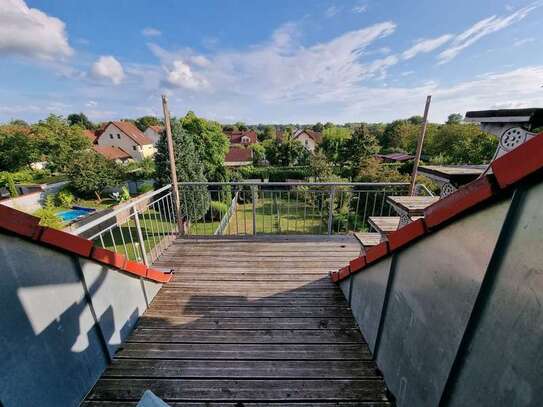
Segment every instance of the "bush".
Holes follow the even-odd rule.
[[[50,227],[56,229],[63,229],[63,223],[61,219],[55,213],[54,209],[45,207],[45,208],[40,209],[33,214],[41,219],[39,223],[41,226],[45,226]]]
[[[63,207],[71,207],[75,199],[74,195],[66,188],[64,188],[58,192],[55,197],[55,201],[56,205]]]
[[[147,184],[142,184],[142,185],[138,187],[138,192],[139,194],[143,194],[154,190],[154,186],[152,184],[146,183]]]
[[[211,201],[210,205],[209,216],[212,220],[220,220],[228,210],[228,205],[222,202],[218,201]]]
[[[19,195],[12,175],[8,173],[7,178],[7,184],[10,195],[13,198],[17,197]]]

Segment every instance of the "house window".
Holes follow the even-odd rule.
[[[117,134],[117,138],[120,139],[121,138],[120,134]]]
[[[308,140],[305,140],[305,146],[308,147],[309,143],[308,144]]]
[[[113,139],[114,137],[114,135],[112,134],[110,134],[110,138]]]
[[[135,152],[137,148],[134,144],[133,149]]]

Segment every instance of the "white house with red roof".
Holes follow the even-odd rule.
[[[248,146],[252,144],[256,144],[258,142],[257,137],[257,133],[253,130],[246,130],[244,131],[229,131],[225,133],[229,140],[231,145],[235,145]]]
[[[156,149],[152,140],[142,132],[132,123],[125,121],[112,121],[107,124],[102,132],[98,136],[96,140],[96,144],[101,147],[116,147],[129,155],[134,161],[141,161],[146,158],[151,157],[155,154]]]
[[[312,153],[314,152],[318,144],[320,144],[322,137],[321,133],[314,131],[310,129],[295,129],[292,133],[292,138],[299,141],[306,149]],[[277,131],[277,137],[281,142],[284,136],[284,131]]]

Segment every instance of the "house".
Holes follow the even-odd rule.
[[[153,141],[153,145],[156,146],[158,141],[159,141],[164,131],[164,127],[160,125],[152,125],[154,126],[149,126],[144,132],[143,134]]]
[[[229,140],[231,145],[238,145],[247,146],[252,144],[256,144],[258,141],[257,137],[257,133],[253,130],[247,130],[245,131],[229,131],[225,133]]]
[[[393,153],[389,154],[376,154],[375,157],[386,163],[399,163],[407,161],[414,159],[414,156],[409,154],[403,153]]]
[[[97,139],[101,132],[100,130],[92,130],[87,129],[83,130],[83,136],[87,138],[93,145],[97,144]]]
[[[312,153],[314,152],[318,144],[320,144],[322,137],[321,133],[314,131],[310,129],[295,129],[292,134],[292,138],[299,141],[306,149]],[[284,134],[282,131],[278,130],[277,133],[277,139],[282,141]]]
[[[146,158],[151,157],[155,154],[156,150],[153,141],[142,132],[132,123],[125,121],[110,121],[105,127],[96,140],[96,144],[101,147],[116,147],[129,154],[132,159],[136,161],[141,161]],[[115,154],[121,154],[119,151]],[[110,151],[113,155],[113,150]]]
[[[120,147],[110,146],[106,146],[94,145],[93,150],[102,155],[109,160],[113,160],[119,163],[123,163],[134,160],[132,156]]]
[[[253,153],[251,149],[246,147],[241,146],[232,145],[229,150],[225,157],[225,167],[239,167],[244,166],[251,165],[253,161]]]

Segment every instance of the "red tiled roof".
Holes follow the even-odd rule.
[[[132,158],[130,154],[118,147],[112,146],[104,146],[94,145],[93,148],[95,151],[110,160],[115,160],[117,159],[122,160]]]
[[[160,133],[163,131],[164,131],[164,127],[160,125],[153,125],[148,127],[149,128],[153,129],[155,132]]]
[[[477,179],[461,187],[455,192],[427,207],[424,212],[424,217],[403,227],[388,235],[388,241],[367,250],[366,254],[352,260],[348,266],[349,270],[344,267],[337,271],[333,271],[330,276],[333,282],[337,282],[352,274],[364,269],[368,264],[378,261],[398,249],[418,239],[423,238],[432,231],[445,225],[452,220],[472,209],[489,201],[523,179],[533,174],[543,171],[543,133],[541,133],[510,152],[495,160],[491,164],[492,174]]]
[[[247,162],[252,161],[252,151],[248,148],[231,146],[228,152],[225,157],[225,163],[232,162]]]
[[[250,140],[249,144],[253,144],[257,143],[257,135],[255,131],[253,130],[249,130],[245,131],[233,131],[225,132],[226,135],[229,139],[231,144],[242,144],[242,137],[248,137]]]
[[[167,283],[172,279],[172,275],[160,272],[147,267],[143,264],[130,261],[121,254],[117,253],[98,247],[93,247],[93,241],[58,230],[40,226],[39,223],[40,219],[28,214],[0,204],[0,230],[25,238],[32,240],[37,244],[52,247],[57,250],[78,255],[115,268],[127,273],[143,277],[156,282]]]
[[[153,144],[153,141],[146,136],[133,124],[129,122],[125,121],[112,121],[107,124],[112,124],[133,140],[135,143],[142,146],[143,145]]]
[[[90,140],[92,144],[96,144],[98,136],[97,131],[95,131],[86,129],[84,130],[83,131],[83,136],[84,136]]]
[[[320,143],[322,139],[322,134],[319,132],[314,131],[310,129],[299,129],[293,131],[293,136],[296,140],[301,134],[305,133],[317,143]],[[280,130],[276,130],[276,136],[277,140],[282,141],[284,137],[284,131]]]

